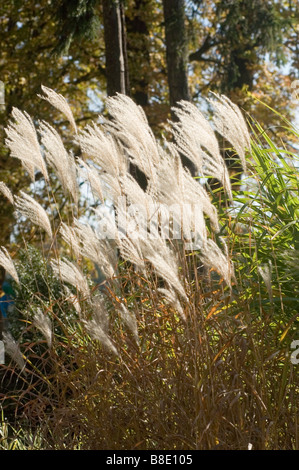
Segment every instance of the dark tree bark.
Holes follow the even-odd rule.
[[[150,37],[148,25],[144,18],[144,13],[150,6],[150,0],[135,0],[133,8],[133,14],[128,15],[126,18],[127,40],[128,48],[128,58],[130,73],[131,96],[137,104],[145,108],[149,103],[150,69],[150,52],[149,48],[150,44]]]
[[[254,69],[253,64],[244,56],[244,52],[239,53],[237,50],[231,53],[231,65],[228,69],[227,74],[227,83],[222,83],[222,92],[227,94],[229,96],[230,93],[236,89],[242,89],[245,84],[251,91],[253,87],[254,73]]]
[[[118,92],[124,94],[128,94],[129,90],[129,80],[127,64],[126,43],[126,38],[123,5],[121,1],[113,0],[103,0],[104,41],[105,41],[106,61],[107,93],[109,97]]]
[[[129,82],[129,77],[127,53],[127,42],[125,18],[123,4],[121,0],[103,0],[104,37],[105,43],[106,67],[107,91],[108,96],[112,96],[117,93],[121,93],[126,95],[130,95]],[[129,165],[129,171],[144,191],[147,186],[147,180],[145,175],[137,166],[130,162]]]
[[[188,85],[187,64],[187,38],[185,26],[185,4],[184,0],[163,0],[163,6],[165,26],[166,52],[169,90],[169,96],[170,106],[174,106],[179,100],[190,100]]]
[[[185,25],[185,0],[163,0],[163,6],[165,26],[166,52],[170,106],[173,107],[181,100],[190,101],[190,96],[188,86],[188,81],[187,64],[188,58],[187,53],[188,49],[187,44],[187,37]],[[181,155],[181,159],[184,166],[189,169],[192,176],[196,176],[196,169],[194,165],[185,155]],[[171,111],[171,117],[173,121],[177,120],[175,114]]]

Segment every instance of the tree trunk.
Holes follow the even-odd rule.
[[[163,0],[163,6],[165,26],[166,52],[170,106],[173,107],[181,100],[190,101],[188,85],[187,60],[187,53],[188,49],[187,42],[187,36],[185,26],[185,4],[184,0]],[[196,169],[194,165],[185,155],[181,155],[181,159],[183,164],[190,172],[194,177],[196,174]],[[177,120],[175,114],[171,111],[171,117],[173,121]]]
[[[126,40],[123,5],[121,1],[103,0],[104,39],[105,43],[106,59],[107,92],[110,97],[118,92],[124,94],[129,94],[129,78],[127,65]]]
[[[166,53],[168,76],[170,106],[174,106],[179,100],[190,100],[188,85],[187,64],[187,38],[185,26],[185,4],[184,0],[163,0],[163,6],[165,26]]]
[[[151,72],[150,67],[150,48],[151,42],[149,30],[147,22],[144,17],[146,12],[151,8],[151,0],[135,0],[132,9],[133,13],[126,15],[126,23],[128,51],[128,57],[130,72],[130,77],[131,95],[135,102],[144,108],[148,106],[149,102],[149,89]]]
[[[123,4],[121,0],[103,0],[104,35],[105,44],[106,66],[107,92],[108,96],[112,96],[119,92],[123,94],[129,95],[129,78],[127,54],[127,44],[125,18]],[[147,186],[147,180],[144,174],[137,166],[130,162],[129,165],[129,171],[144,191]]]

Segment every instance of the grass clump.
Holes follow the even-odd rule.
[[[63,211],[51,211],[26,197],[9,199],[36,228],[36,241],[30,244],[26,239],[15,247],[14,267],[8,251],[3,251],[4,260],[14,274],[14,311],[9,314],[10,333],[5,335],[6,364],[1,367],[1,400],[5,415],[13,427],[18,422],[22,432],[27,429],[39,437],[39,447],[53,449],[233,449],[298,449],[298,384],[296,362],[291,360],[291,344],[298,336],[298,180],[298,160],[296,154],[277,146],[257,123],[252,123],[251,138],[239,110],[224,97],[215,97],[215,128],[242,157],[242,167],[246,172],[241,191],[234,191],[212,127],[194,106],[182,102],[177,110],[178,122],[172,126],[174,143],[157,143],[141,110],[128,98],[120,95],[107,101],[111,119],[79,131],[74,127],[74,142],[82,148],[80,158],[67,154],[57,133],[44,122],[37,132],[26,114],[9,126],[7,143],[14,158],[25,159],[19,142],[26,137],[21,125],[29,125],[34,141],[34,160],[22,162],[34,180],[34,169],[44,172],[49,196],[51,191],[46,163],[55,171],[72,209],[64,220]],[[191,176],[181,163],[181,154],[191,159],[202,179],[217,178],[223,187],[218,194],[210,194],[202,184]],[[79,189],[82,174],[90,184],[93,216],[88,218],[80,209]],[[135,164],[146,177],[146,188],[142,189],[130,173],[128,162]],[[46,153],[40,155],[36,144],[39,134]],[[16,441],[5,438],[4,448]],[[63,156],[68,165],[55,160]],[[114,213],[105,211],[113,205]]]

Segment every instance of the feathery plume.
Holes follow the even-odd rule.
[[[161,159],[157,168],[157,172],[158,176],[155,190],[150,187],[151,193],[156,200],[167,205],[178,203],[183,203],[184,192],[183,177],[184,169],[180,157],[175,147],[168,144],[168,152],[164,151],[161,155]]]
[[[113,176],[107,173],[101,176],[101,181],[103,184],[103,194],[107,194],[107,198],[115,203],[116,203],[117,199],[122,197],[122,190],[120,182],[120,178],[116,177]]]
[[[75,257],[78,259],[80,255],[80,243],[77,236],[76,232],[74,228],[69,226],[63,222],[61,224],[60,230],[59,230],[63,239],[70,247],[73,252]]]
[[[231,200],[232,196],[229,174],[223,159],[221,156],[218,142],[215,134],[210,124],[196,106],[191,103],[184,101],[180,101],[178,106],[173,109],[179,121],[172,124],[173,132],[175,139],[175,146],[180,153],[184,155],[192,161],[199,172],[204,176],[214,177],[221,181]]]
[[[16,208],[19,212],[30,220],[34,224],[46,231],[50,238],[52,238],[52,231],[50,222],[47,214],[44,208],[36,201],[30,196],[21,191],[20,193],[22,197],[16,196],[15,198],[16,204]]]
[[[212,158],[221,164],[221,157],[218,142],[214,132],[210,124],[204,116],[193,103],[184,101],[180,101],[177,106],[172,108],[173,111],[178,119],[178,122],[171,123],[175,137],[176,147],[190,159],[197,167],[198,171],[203,172],[203,159],[207,156],[204,150],[205,148]]]
[[[130,240],[127,236],[123,236],[125,237],[120,238],[118,245],[122,258],[134,264],[140,271],[145,272],[145,264],[140,246],[138,239]]]
[[[111,245],[108,240],[104,239],[99,239],[97,235],[93,229],[88,225],[82,224],[75,218],[75,230],[77,238],[80,240],[81,245],[80,252],[84,257],[88,258],[99,266],[102,271],[104,275],[110,278],[116,275],[116,271],[117,261],[116,253],[114,249]]]
[[[272,281],[272,263],[270,259],[269,262],[269,263],[263,266],[264,267],[260,266],[258,268],[258,272],[261,276],[266,286],[271,303],[273,300]]]
[[[65,300],[71,304],[72,304],[76,311],[79,316],[81,315],[81,308],[80,303],[78,299],[77,295],[74,295],[67,286],[64,286],[65,298]]]
[[[153,133],[148,124],[146,116],[142,108],[136,105],[131,98],[121,94],[116,95],[108,98],[106,102],[108,112],[113,119],[109,121],[105,121],[105,126],[110,133],[122,144],[126,154],[131,161],[138,166],[139,169],[144,172],[148,179],[155,181],[156,175],[156,171],[155,167],[158,163],[160,159],[160,146],[158,145]]]
[[[0,192],[12,203],[10,204],[14,204],[14,201],[13,196],[10,190],[4,182],[0,182]]]
[[[138,334],[137,323],[135,315],[131,312],[128,309],[122,302],[119,307],[120,307],[120,314],[122,319],[126,325],[130,330],[132,333],[137,344],[139,344],[139,339]]]
[[[204,240],[208,237],[203,213],[210,218],[212,226],[215,231],[219,231],[219,227],[217,211],[203,187],[183,167],[177,153],[174,158],[167,154],[163,156],[158,169],[157,199],[163,204],[171,210],[171,214],[173,221],[173,227],[181,227],[182,234],[187,234],[195,230],[198,236]]]
[[[14,264],[10,255],[5,247],[1,247],[0,250],[0,264],[12,277],[18,284],[19,282],[19,278],[16,270]]]
[[[227,285],[231,287],[231,281],[234,277],[234,272],[232,264],[228,258],[228,254],[223,253],[218,246],[212,239],[208,239],[201,249],[200,258],[203,263],[206,267],[215,269],[223,278]]]
[[[53,270],[57,275],[61,277],[62,281],[70,284],[77,288],[85,297],[90,298],[90,292],[87,281],[82,272],[71,262],[66,259],[64,260],[52,260],[51,265]]]
[[[104,299],[102,296],[97,296],[92,298],[92,300],[90,304],[93,312],[93,318],[106,334],[108,334],[109,326],[109,315],[107,310],[106,307]]]
[[[25,362],[19,346],[9,332],[3,332],[3,341],[5,345],[5,353],[10,356],[12,360],[16,363],[22,371],[25,367]]]
[[[78,202],[77,179],[77,167],[73,155],[68,153],[64,146],[61,138],[55,129],[46,122],[39,122],[39,130],[41,137],[41,141],[45,148],[45,158],[55,171],[65,191],[70,193],[76,203]]]
[[[99,341],[103,346],[104,347],[118,357],[118,353],[115,347],[110,339],[98,322],[98,319],[92,319],[87,321],[83,319],[83,323],[88,334],[90,335],[91,339]]]
[[[153,200],[152,195],[144,191],[133,177],[128,172],[124,177],[120,179],[120,182],[123,193],[126,195],[128,201],[132,204],[137,204],[142,206],[148,211],[150,205],[153,204]]]
[[[33,318],[33,322],[36,327],[44,336],[46,340],[49,347],[51,347],[52,339],[52,327],[50,318],[39,309],[38,309]]]
[[[49,180],[45,162],[42,156],[35,128],[32,120],[26,112],[22,113],[18,108],[13,108],[12,115],[14,122],[11,119],[7,128],[5,129],[7,136],[5,143],[10,150],[12,157],[19,159],[33,181],[35,180],[35,170],[40,170],[47,182]]]
[[[141,204],[131,204],[127,208],[121,207],[117,214],[117,219],[119,232],[123,234],[124,233],[131,239],[136,239],[143,238],[147,237],[148,219],[150,213],[149,210],[150,208]]]
[[[45,95],[38,95],[38,97],[47,101],[54,107],[63,114],[64,114],[70,123],[72,128],[75,133],[77,133],[77,127],[74,119],[73,114],[69,105],[65,98],[60,94],[57,93],[53,90],[41,84],[41,88]]]
[[[152,240],[148,239],[141,239],[141,251],[143,255],[143,258],[150,262],[158,275],[161,277],[173,288],[187,301],[187,297],[178,275],[178,265],[174,253],[167,245],[165,240],[160,237],[156,237],[156,238]]]
[[[99,197],[102,203],[104,203],[104,197],[101,184],[100,177],[98,170],[94,167],[90,165],[85,162],[80,158],[78,158],[78,162],[86,171],[86,177],[85,175],[81,169],[81,167],[79,170],[81,175],[82,174],[89,181],[92,191]]]
[[[212,203],[207,192],[204,189],[190,174],[191,173],[184,171],[184,201],[197,207],[201,207],[203,212],[210,220],[213,228],[215,232],[219,232],[220,228],[219,227],[218,215],[216,207]]]
[[[184,311],[174,290],[170,288],[171,289],[158,288],[158,292],[162,294],[165,299],[179,314],[184,321],[186,321],[186,317]]]
[[[96,230],[97,235],[100,240],[118,240],[118,229],[116,224],[115,215],[107,206],[102,206],[93,210],[96,216],[97,227]]]
[[[80,145],[82,153],[87,155],[90,158],[99,166],[101,171],[104,171],[116,178],[121,174],[125,173],[127,169],[127,163],[122,151],[112,135],[107,134],[94,123],[93,126],[87,125],[83,131],[82,130],[76,139],[76,142]]]
[[[230,142],[235,149],[240,159],[244,171],[246,171],[246,166],[245,149],[250,150],[250,138],[247,126],[244,118],[239,108],[224,95],[220,96],[214,93],[212,94],[217,98],[214,100],[208,100],[213,106],[216,112],[213,117],[214,124],[217,130],[226,140]]]

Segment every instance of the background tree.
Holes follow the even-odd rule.
[[[124,94],[129,94],[129,79],[127,53],[126,29],[124,11],[124,6],[122,1],[117,1],[103,0],[103,17],[105,46],[106,68],[107,90],[108,96],[116,94],[118,92]]]
[[[298,51],[294,45],[298,36],[297,28],[299,17],[298,2],[278,2],[274,0],[232,0],[195,0],[188,3],[187,17],[189,22],[190,53],[189,58],[192,70],[189,76],[193,99],[200,98],[210,90],[224,93],[248,111],[252,112],[261,113],[261,121],[267,124],[266,117],[262,110],[247,93],[249,91],[280,111],[290,113],[292,109],[289,78],[296,72],[295,63],[298,58]],[[286,64],[290,66],[287,71],[283,68]]]
[[[169,91],[169,100],[170,106],[176,105],[178,101],[183,100],[189,101],[190,97],[188,85],[187,62],[187,38],[185,26],[185,4],[184,0],[163,0],[163,4],[165,27],[165,34],[166,50]]]
[[[132,7],[126,11],[125,21],[127,34],[127,47],[128,65],[130,72],[130,94],[134,101],[145,109],[148,107],[150,98],[150,89],[152,77],[151,70],[151,49],[150,22],[153,17],[153,11],[154,3],[150,0],[134,0]]]

